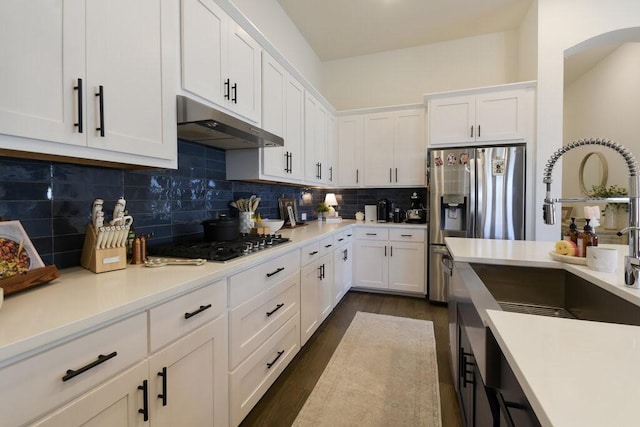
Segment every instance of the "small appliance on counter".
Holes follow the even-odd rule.
[[[426,210],[419,197],[415,191],[411,197],[411,203],[410,208],[407,212],[406,217],[406,223],[426,223],[427,216],[426,215]]]
[[[389,219],[390,207],[390,203],[388,199],[379,199],[377,203],[377,222],[387,222]]]
[[[364,220],[367,222],[377,222],[377,206],[375,205],[365,205],[365,213]]]

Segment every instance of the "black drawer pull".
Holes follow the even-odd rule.
[[[100,354],[95,361],[88,364],[82,367],[77,370],[68,369],[62,379],[63,382],[71,379],[78,375],[79,375],[117,356],[117,352],[115,351],[107,355]]]
[[[224,98],[226,99],[230,99],[230,80],[228,77],[224,82]]]
[[[401,234],[401,237],[412,237],[412,234]]]
[[[276,353],[278,354],[276,357],[273,361],[266,364],[268,369],[270,369],[284,353],[285,351],[283,350]]]
[[[156,373],[158,376],[162,377],[162,393],[158,394],[157,397],[158,398],[162,399],[162,406],[167,406],[167,368],[163,367],[161,372]]]
[[[318,254],[318,251],[312,251],[314,252],[310,252],[309,255],[312,256]]]
[[[338,241],[340,242],[344,240],[344,238],[339,238]]]
[[[188,319],[208,309],[212,307],[212,306],[213,305],[209,304],[205,306],[202,305],[196,310],[190,313],[185,313],[184,316],[185,319]]]
[[[143,414],[143,419],[144,421],[148,421],[149,417],[148,394],[148,381],[144,380],[142,385],[137,387],[138,390],[142,390],[143,392],[143,408],[139,409],[137,413]]]
[[[378,234],[376,233],[366,233],[366,235],[371,236],[375,236]]]
[[[284,303],[281,303],[276,305],[276,308],[271,311],[266,313],[266,316],[269,317],[279,310],[281,308],[284,306]]]
[[[329,248],[333,246],[333,244],[329,244],[324,246],[326,247],[324,248]]]
[[[268,273],[266,275],[267,277],[271,277],[280,272],[286,269],[283,267],[279,267],[281,268],[277,268],[274,272]]]

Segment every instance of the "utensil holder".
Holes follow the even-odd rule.
[[[244,212],[239,212],[239,229],[240,233],[249,233],[254,225],[254,212],[248,212],[242,211]]]
[[[120,246],[98,249],[97,244],[97,233],[95,228],[92,224],[88,224],[84,242],[81,260],[81,266],[95,273],[99,273],[123,269],[126,268],[127,263],[126,250],[126,242]],[[129,226],[127,229],[127,236]]]

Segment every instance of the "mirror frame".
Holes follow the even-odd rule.
[[[590,191],[586,188],[584,180],[585,167],[587,162],[591,157],[595,155],[599,159],[602,166],[602,179],[600,183],[595,185],[607,186],[606,185],[608,178],[608,166],[606,158],[601,152],[592,151],[592,152],[587,153],[581,161],[579,168],[579,183],[581,190],[585,195]]]

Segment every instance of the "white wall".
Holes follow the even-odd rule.
[[[306,80],[322,93],[322,63],[313,50],[276,0],[230,0],[263,34]]]
[[[518,81],[517,59],[518,35],[514,30],[403,49],[325,62],[322,90],[325,97],[339,110],[417,103],[423,102],[423,95],[427,93],[494,85]]]
[[[534,0],[532,3],[517,32],[518,36],[518,80],[523,81],[530,81],[537,80],[537,54],[538,50],[537,45],[538,30],[537,1]]]
[[[542,183],[543,168],[549,158],[562,145],[563,127],[563,63],[565,50],[595,36],[620,29],[640,26],[640,0],[538,0],[538,68],[537,121],[536,185],[536,205],[540,210],[545,197],[545,187]],[[560,225],[550,226],[544,225],[540,214],[536,214],[535,240],[556,240],[560,232]],[[555,167],[553,173],[555,183],[552,187],[551,197],[561,197],[561,167]]]
[[[623,44],[573,83],[564,88],[564,143],[590,137],[609,139],[623,145],[636,154],[640,154],[640,121],[637,116],[640,109],[640,42]],[[600,152],[605,156],[608,166],[608,175],[607,186],[618,185],[628,189],[628,177],[627,168],[622,158],[612,150],[602,147],[582,147],[563,156],[563,165],[562,194],[566,196],[580,197],[582,195],[578,179],[578,172],[580,161],[589,152]]]

